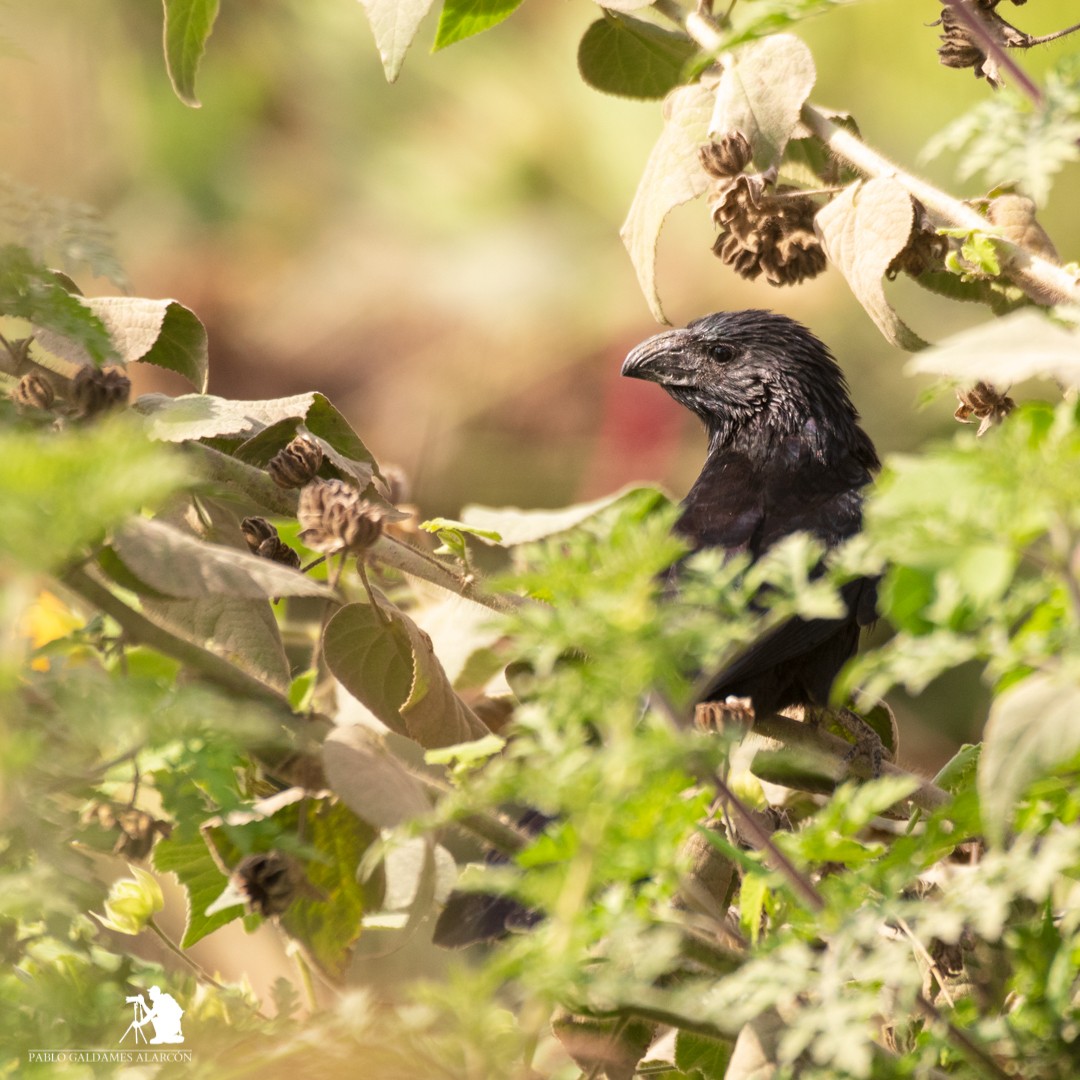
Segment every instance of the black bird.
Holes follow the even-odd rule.
[[[655,382],[703,421],[708,435],[708,451],[703,468],[684,501],[676,529],[695,548],[719,547],[732,554],[746,552],[756,561],[773,543],[794,532],[807,531],[831,548],[856,533],[861,527],[862,492],[880,463],[872,442],[861,427],[841,369],[827,347],[804,326],[782,315],[760,310],[713,313],[686,326],[653,336],[632,350],[622,365],[622,375]],[[750,699],[756,713],[764,714],[793,705],[824,707],[837,672],[856,651],[861,628],[875,619],[876,580],[863,578],[847,583],[841,591],[848,613],[840,619],[791,619],[758,641],[715,676],[701,700],[723,702],[730,696]]]
[[[863,490],[880,464],[872,443],[860,426],[842,372],[826,346],[801,324],[768,311],[750,310],[710,314],[686,327],[655,335],[632,350],[621,367],[624,375],[656,382],[704,422],[709,440],[706,462],[687,496],[676,529],[696,548],[717,547],[757,559],[775,542],[796,531],[809,531],[831,548],[860,530]],[[876,581],[858,578],[840,590],[849,611],[839,619],[789,620],[759,640],[712,680],[702,700],[724,702],[731,696],[750,699],[756,713],[764,714],[793,705],[824,707],[837,672],[856,650],[861,627],[875,619]],[[434,943],[452,948],[492,940],[535,924],[540,916],[507,897],[476,893],[453,893],[435,926]],[[532,811],[524,826],[538,832],[548,820]]]

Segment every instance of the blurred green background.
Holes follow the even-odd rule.
[[[90,203],[104,214],[136,295],[178,298],[205,320],[211,340],[211,392],[235,398],[262,398],[320,389],[347,414],[380,460],[404,466],[424,515],[455,515],[464,502],[558,506],[638,480],[660,481],[680,496],[696,474],[703,448],[695,423],[653,387],[619,380],[619,363],[630,345],[656,331],[617,233],[662,120],[659,104],[608,98],[581,84],[576,67],[576,40],[599,12],[588,0],[530,0],[504,25],[432,56],[436,12],[428,17],[397,85],[387,85],[363,12],[356,0],[265,0],[261,4],[224,3],[198,80],[202,109],[188,110],[172,94],[161,53],[162,6],[143,0],[18,0],[0,5],[1,173],[44,192]],[[952,429],[949,395],[920,410],[922,384],[903,376],[905,356],[882,340],[835,270],[795,290],[742,281],[711,255],[713,227],[701,201],[674,212],[659,245],[660,287],[670,319],[679,323],[718,308],[769,306],[803,320],[830,343],[846,370],[867,427],[883,452],[911,449]],[[813,101],[853,112],[867,141],[909,169],[929,136],[992,91],[969,73],[938,65],[937,0],[862,0],[800,25],[819,67]],[[940,721],[905,747],[931,767],[957,738],[972,737],[984,714],[974,672],[961,672],[938,689]],[[986,317],[983,311],[934,299],[911,284],[896,283],[890,295],[911,327],[933,341]],[[1069,196],[1078,175],[1074,164],[1059,177],[1042,219],[1065,259],[1076,254],[1079,225]],[[1076,20],[1075,1],[1041,0],[1021,8],[1002,3],[1003,14],[1030,34],[1046,33]],[[955,160],[941,159],[919,168],[958,195],[980,195],[989,184],[953,182]],[[1068,39],[1015,56],[1036,77],[1071,47]],[[147,372],[136,388],[186,392],[163,373]],[[114,291],[108,282],[79,280],[88,293]]]

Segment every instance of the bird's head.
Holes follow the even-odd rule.
[[[760,442],[760,435],[767,432],[770,442],[809,430],[821,436],[822,441],[858,439],[858,415],[849,398],[843,373],[826,346],[804,326],[784,316],[759,309],[713,313],[687,325],[652,336],[632,350],[623,362],[622,375],[655,382],[704,421],[713,445],[736,445],[744,435]]]

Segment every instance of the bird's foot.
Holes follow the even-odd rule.
[[[805,721],[814,728],[833,728],[834,732],[852,744],[842,759],[845,766],[860,758],[868,762],[871,778],[878,779],[882,774],[882,763],[885,758],[892,759],[877,731],[860,715],[847,708],[809,708],[805,710]]]
[[[745,729],[752,727],[755,719],[755,712],[750,698],[731,695],[723,701],[709,701],[699,703],[695,709],[695,725],[699,730],[710,733],[720,733],[733,724]]]
[[[850,710],[842,708],[834,712],[834,721],[853,742],[851,749],[845,754],[844,761],[847,765],[861,757],[869,761],[871,778],[878,779],[882,774],[882,763],[886,752],[881,737],[862,717]]]

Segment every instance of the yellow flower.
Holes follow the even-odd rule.
[[[163,895],[159,884],[151,874],[136,867],[129,867],[135,875],[135,879],[121,879],[115,882],[105,903],[105,917],[92,913],[106,928],[125,934],[137,935],[144,929],[156,912],[162,910],[164,903]]]

